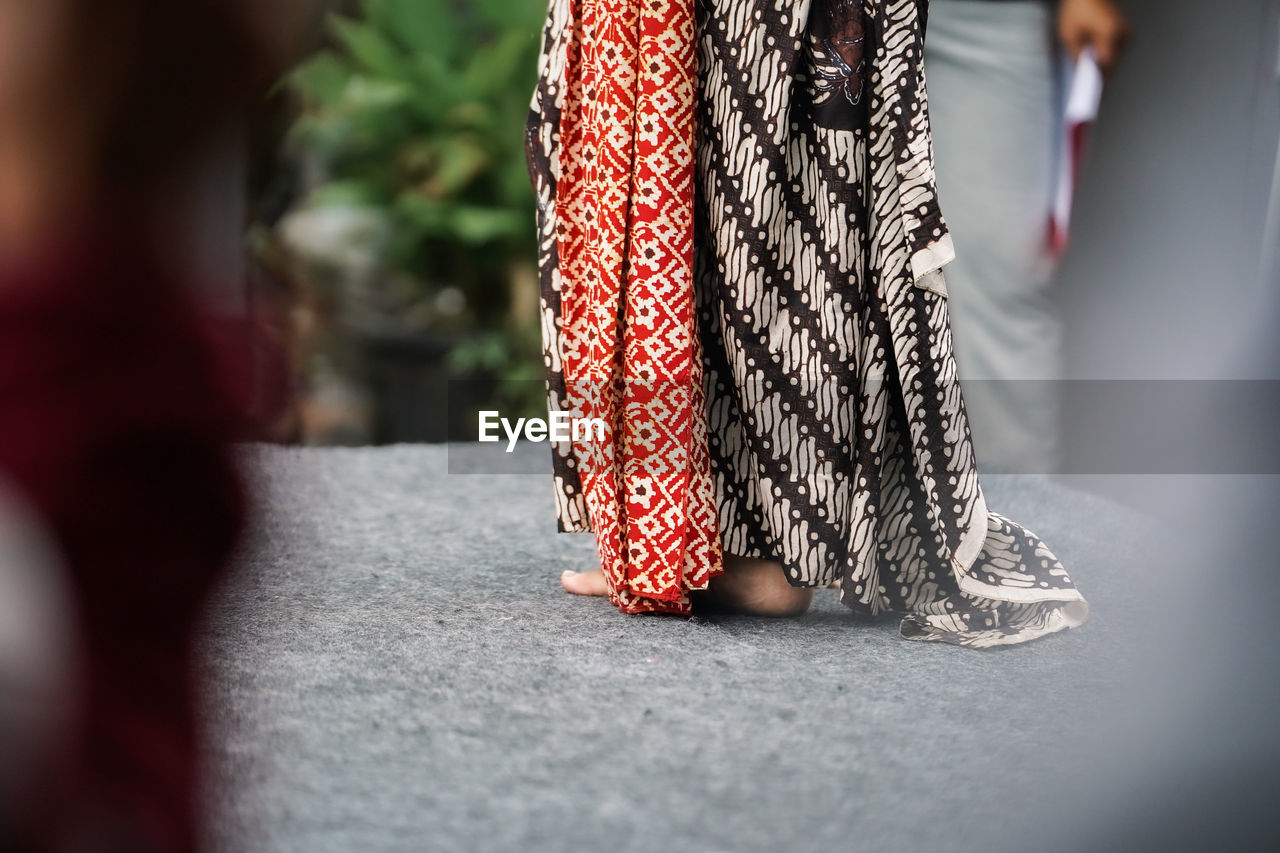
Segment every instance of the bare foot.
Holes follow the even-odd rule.
[[[806,612],[813,598],[812,589],[791,587],[779,563],[758,559],[725,554],[725,573],[712,580],[707,591],[694,593],[695,609],[768,617],[796,617]],[[608,588],[601,569],[583,572],[566,571],[560,576],[564,590],[577,595],[602,597],[608,595]]]
[[[695,594],[695,610],[702,609],[748,615],[783,618],[800,616],[806,612],[813,598],[812,589],[794,587],[788,582],[780,564],[772,561],[725,554],[725,574],[712,580],[707,591]]]
[[[584,572],[576,572],[569,570],[562,573],[561,582],[564,589],[573,594],[587,596],[606,596],[609,592],[601,569]]]

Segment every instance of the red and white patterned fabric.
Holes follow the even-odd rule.
[[[691,6],[551,0],[525,140],[538,208],[542,326],[550,408],[606,419],[614,431],[604,444],[555,442],[552,454],[559,529],[595,532],[612,599],[625,611],[689,612],[688,594],[722,569],[718,551],[777,562],[793,586],[823,587],[839,577],[842,602],[859,613],[903,612],[903,637],[977,647],[1019,643],[1081,624],[1089,609],[1061,564],[1037,536],[986,508],[953,355],[943,266],[954,253],[937,201],[923,68],[924,0],[701,0]]]
[[[693,239],[695,67],[693,3],[686,0],[575,0],[570,34],[564,40],[563,104],[560,115],[560,173],[555,192],[563,364],[568,404],[575,415],[606,422],[606,440],[576,440],[573,451],[611,600],[625,612],[690,613],[689,590],[704,588],[723,566],[709,462],[701,359],[693,291]]]

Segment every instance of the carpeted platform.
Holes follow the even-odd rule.
[[[1151,524],[1111,502],[1031,476],[984,479],[990,505],[1044,536],[1094,606],[1092,621],[1082,629],[1017,648],[984,652],[901,640],[894,620],[858,621],[826,591],[802,619],[624,617],[603,601],[562,595],[556,578],[564,568],[587,569],[593,560],[589,537],[556,535],[548,477],[452,473],[443,445],[353,450],[255,449],[246,456],[263,489],[260,529],[210,615],[205,645],[215,847],[227,851],[549,851],[980,850],[1003,846],[1052,810],[1055,786],[1089,764],[1103,746],[1094,735],[1125,700],[1125,654],[1142,623],[1143,546]]]

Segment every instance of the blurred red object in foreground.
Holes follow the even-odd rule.
[[[31,791],[19,837],[36,850],[189,850],[197,847],[195,733],[192,698],[192,634],[196,618],[236,540],[244,513],[244,497],[230,454],[230,442],[246,429],[230,359],[220,355],[180,279],[151,253],[140,228],[118,209],[104,209],[67,231],[18,266],[0,270],[0,473],[43,522],[67,568],[80,635],[79,710],[48,789]]]

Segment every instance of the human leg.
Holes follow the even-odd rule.
[[[1047,231],[1057,159],[1059,122],[1056,65],[1050,4],[1039,2],[990,3],[949,0],[932,4],[925,51],[940,202],[958,255],[946,271],[953,342],[979,461],[985,466],[1018,472],[1049,471],[1057,464],[1057,395],[1054,382],[1059,376],[1060,322],[1051,287],[1053,260]]]

